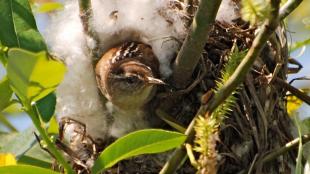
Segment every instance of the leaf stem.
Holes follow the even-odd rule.
[[[27,112],[36,128],[40,134],[40,135],[44,141],[47,145],[47,149],[53,154],[57,161],[58,162],[63,166],[67,174],[74,174],[73,170],[72,169],[68,163],[66,161],[62,154],[58,151],[56,147],[51,141],[46,132],[42,126],[39,118],[39,114],[37,110],[35,109],[30,105],[29,105],[25,108],[27,108],[26,112]]]

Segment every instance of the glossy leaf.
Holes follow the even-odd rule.
[[[142,130],[131,133],[119,139],[106,148],[101,154],[99,158],[96,160],[91,172],[95,174],[112,166],[121,160],[142,154],[149,154],[163,152],[172,149],[181,145],[185,141],[186,137],[185,135],[180,133],[162,130],[156,129],[145,129],[147,130]]]
[[[14,165],[12,166],[8,166],[0,167],[0,173],[3,174],[60,174],[60,173],[47,169],[33,166],[27,165]]]
[[[11,86],[13,90],[23,102],[33,102],[37,101],[41,99],[53,91],[62,80],[64,76],[66,69],[63,63],[48,58],[46,52],[34,53],[20,49],[10,49],[9,54],[8,52],[9,58],[7,68],[8,77],[10,81]]]
[[[59,130],[59,126],[57,121],[55,117],[56,116],[52,117],[49,123],[48,133],[51,134],[58,134]]]
[[[53,115],[55,111],[56,101],[56,95],[52,92],[45,97],[39,100],[36,104],[37,107],[39,112],[42,119],[45,123],[49,122]]]
[[[25,49],[32,51],[39,51],[46,50],[46,46],[42,37],[38,31],[28,0],[0,0],[0,19],[1,23],[0,32],[0,39],[3,45],[10,47],[17,47]]]
[[[12,94],[12,91],[9,85],[9,81],[7,77],[6,77],[0,81],[0,111],[1,111],[6,108],[9,104]]]
[[[52,167],[52,164],[39,159],[37,159],[27,155],[24,155],[18,160],[18,164],[30,165],[49,169]]]

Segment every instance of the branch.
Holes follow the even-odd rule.
[[[279,84],[279,86],[281,86],[288,91],[289,91],[295,96],[309,105],[310,105],[310,96],[309,96],[305,93],[294,87],[283,80],[279,78],[275,78],[275,82]]]
[[[184,88],[190,81],[189,81],[195,68],[198,63],[205,44],[208,38],[208,35],[213,23],[214,23],[217,12],[221,3],[221,0],[201,0],[196,14],[191,25],[189,33],[186,38],[174,63],[173,76],[172,74],[173,81],[176,87],[180,88]]]
[[[258,35],[255,38],[249,50],[246,55],[243,59],[240,64],[232,75],[219,91],[217,92],[215,96],[210,102],[206,109],[207,111],[211,112],[222,102],[242,83],[245,78],[246,74],[248,73],[257,57],[258,57],[261,51],[265,45],[271,35],[277,27],[280,21],[279,18],[278,14],[279,4],[279,0],[271,0],[272,12],[271,10],[270,16],[264,23],[259,31]]]
[[[288,16],[294,9],[296,9],[303,0],[288,0],[280,9],[279,16],[281,21],[282,20]]]
[[[297,138],[285,144],[284,146],[277,149],[276,149],[263,157],[259,163],[258,165],[258,161],[254,166],[262,166],[263,164],[273,160],[291,150],[295,148],[299,145],[300,139],[301,138]],[[310,135],[308,134],[301,136],[302,142],[302,144],[305,144],[309,142],[310,140]],[[239,172],[238,174],[244,174],[249,173],[249,172],[251,168],[249,169],[245,169]]]
[[[91,49],[90,47],[89,49],[93,58],[97,59],[100,58],[101,55],[97,54],[100,52],[98,52],[99,48],[97,46],[99,43],[99,39],[97,36],[95,30],[94,32],[92,28],[90,25],[90,19],[92,18],[93,14],[93,12],[91,6],[91,0],[79,0],[80,20],[81,19],[82,24],[84,33],[91,38],[96,42],[96,46],[93,48]]]
[[[273,151],[268,154],[262,159],[261,164],[263,164],[270,161],[275,159],[279,156],[282,155],[287,152],[294,148],[296,148],[299,144],[300,139],[298,138],[297,138],[293,140],[284,145],[284,146],[277,149]],[[310,141],[310,135],[308,134],[301,136],[302,144],[304,144]]]

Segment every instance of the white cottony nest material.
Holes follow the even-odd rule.
[[[187,29],[186,25],[188,21],[185,12],[182,8],[185,9],[184,5],[174,0],[95,0],[92,1],[94,13],[92,23],[93,28],[98,35],[100,40],[100,48],[104,51],[114,45],[124,41],[125,40],[134,40],[141,41],[152,46],[153,51],[160,61],[160,66],[161,74],[166,77],[171,74],[170,65],[171,60],[177,52],[180,46],[180,41],[184,39],[187,33]]]
[[[176,0],[92,0],[93,17],[90,22],[90,26],[96,33],[99,39],[99,43],[96,43],[84,34],[82,24],[79,15],[78,0],[69,0],[65,2],[63,10],[52,15],[51,21],[46,28],[45,38],[49,46],[51,53],[62,59],[65,63],[68,70],[64,80],[57,89],[57,98],[56,113],[58,118],[67,117],[73,118],[86,124],[87,132],[94,138],[103,138],[108,134],[108,112],[98,93],[91,57],[88,48],[92,48],[97,44],[102,53],[113,46],[122,42],[129,40],[133,40],[143,42],[151,46],[160,63],[160,72],[163,78],[167,77],[171,74],[170,63],[172,59],[177,52],[188,31],[187,32],[188,17],[185,12],[184,5]],[[229,17],[221,15],[219,18],[226,18],[230,21],[233,15],[229,14]],[[227,5],[228,0],[223,0]],[[226,9],[226,6],[220,8]]]
[[[51,52],[64,61],[68,70],[64,80],[56,90],[57,98],[56,113],[59,119],[63,117],[71,117],[86,124],[87,132],[94,138],[104,138],[108,132],[108,116],[108,112],[99,96],[92,63],[92,59],[89,52],[88,47],[94,47],[94,42],[83,33],[83,29],[79,14],[78,0],[71,0],[65,2],[64,10],[52,15],[51,21],[48,25],[45,37]],[[171,73],[170,66],[170,61],[176,53],[180,46],[179,40],[183,40],[186,35],[186,29],[185,25],[186,19],[184,12],[172,7],[175,2],[170,0],[92,0],[93,18],[91,25],[98,35],[100,42],[100,48],[102,52],[109,48],[126,40],[137,40],[151,45],[160,62],[161,72],[162,76],[167,76]]]

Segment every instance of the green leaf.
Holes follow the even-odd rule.
[[[50,121],[49,124],[48,133],[51,134],[58,134],[59,132],[59,126],[57,121],[55,117],[56,116],[53,116]]]
[[[36,140],[33,133],[35,131],[34,128],[30,128],[25,131],[18,133],[11,134],[5,135],[1,135],[0,137],[1,141],[4,140],[3,144],[1,143],[1,146],[0,153],[10,153],[14,154],[17,158],[19,157],[31,148]],[[8,141],[4,141],[6,138],[7,140]],[[5,137],[8,136],[10,137]]]
[[[112,166],[121,160],[142,154],[149,154],[163,152],[179,146],[185,141],[186,137],[185,135],[180,133],[162,130],[156,129],[145,129],[147,130],[142,130],[131,133],[119,139],[106,148],[101,154],[99,158],[96,160],[94,165],[92,169],[92,173],[95,174]]]
[[[34,53],[20,49],[13,48],[9,50],[8,56],[9,58],[7,68],[7,72],[10,83],[13,90],[23,102],[33,102],[37,101],[41,99],[53,91],[62,80],[64,76],[66,69],[63,63],[48,58],[46,52],[43,51],[38,53]]]
[[[302,41],[301,41],[293,43],[290,49],[290,52],[292,52],[302,47],[310,44],[310,38],[307,39]]]
[[[17,47],[25,49],[32,51],[39,51],[46,50],[46,46],[42,37],[38,31],[28,0],[0,0],[0,19],[1,23],[0,32],[0,39],[3,45],[10,47]]]
[[[8,166],[0,167],[0,173],[3,174],[60,174],[60,173],[47,169],[33,166],[27,165],[10,165],[12,166]]]
[[[42,119],[45,123],[49,122],[53,115],[55,111],[56,99],[56,95],[52,92],[45,97],[36,102],[36,106],[37,106],[39,112]]]
[[[0,112],[4,109],[10,104],[10,100],[12,96],[12,91],[9,85],[9,81],[7,77],[4,77],[0,82]]]
[[[39,159],[34,158],[26,155],[24,155],[18,160],[18,164],[24,164],[29,165],[36,166],[44,168],[49,168],[47,169],[51,168],[52,164],[41,160]]]
[[[58,2],[48,2],[44,3],[37,8],[35,9],[35,13],[46,13],[51,12],[57,10],[62,10],[64,7],[62,3]]]

